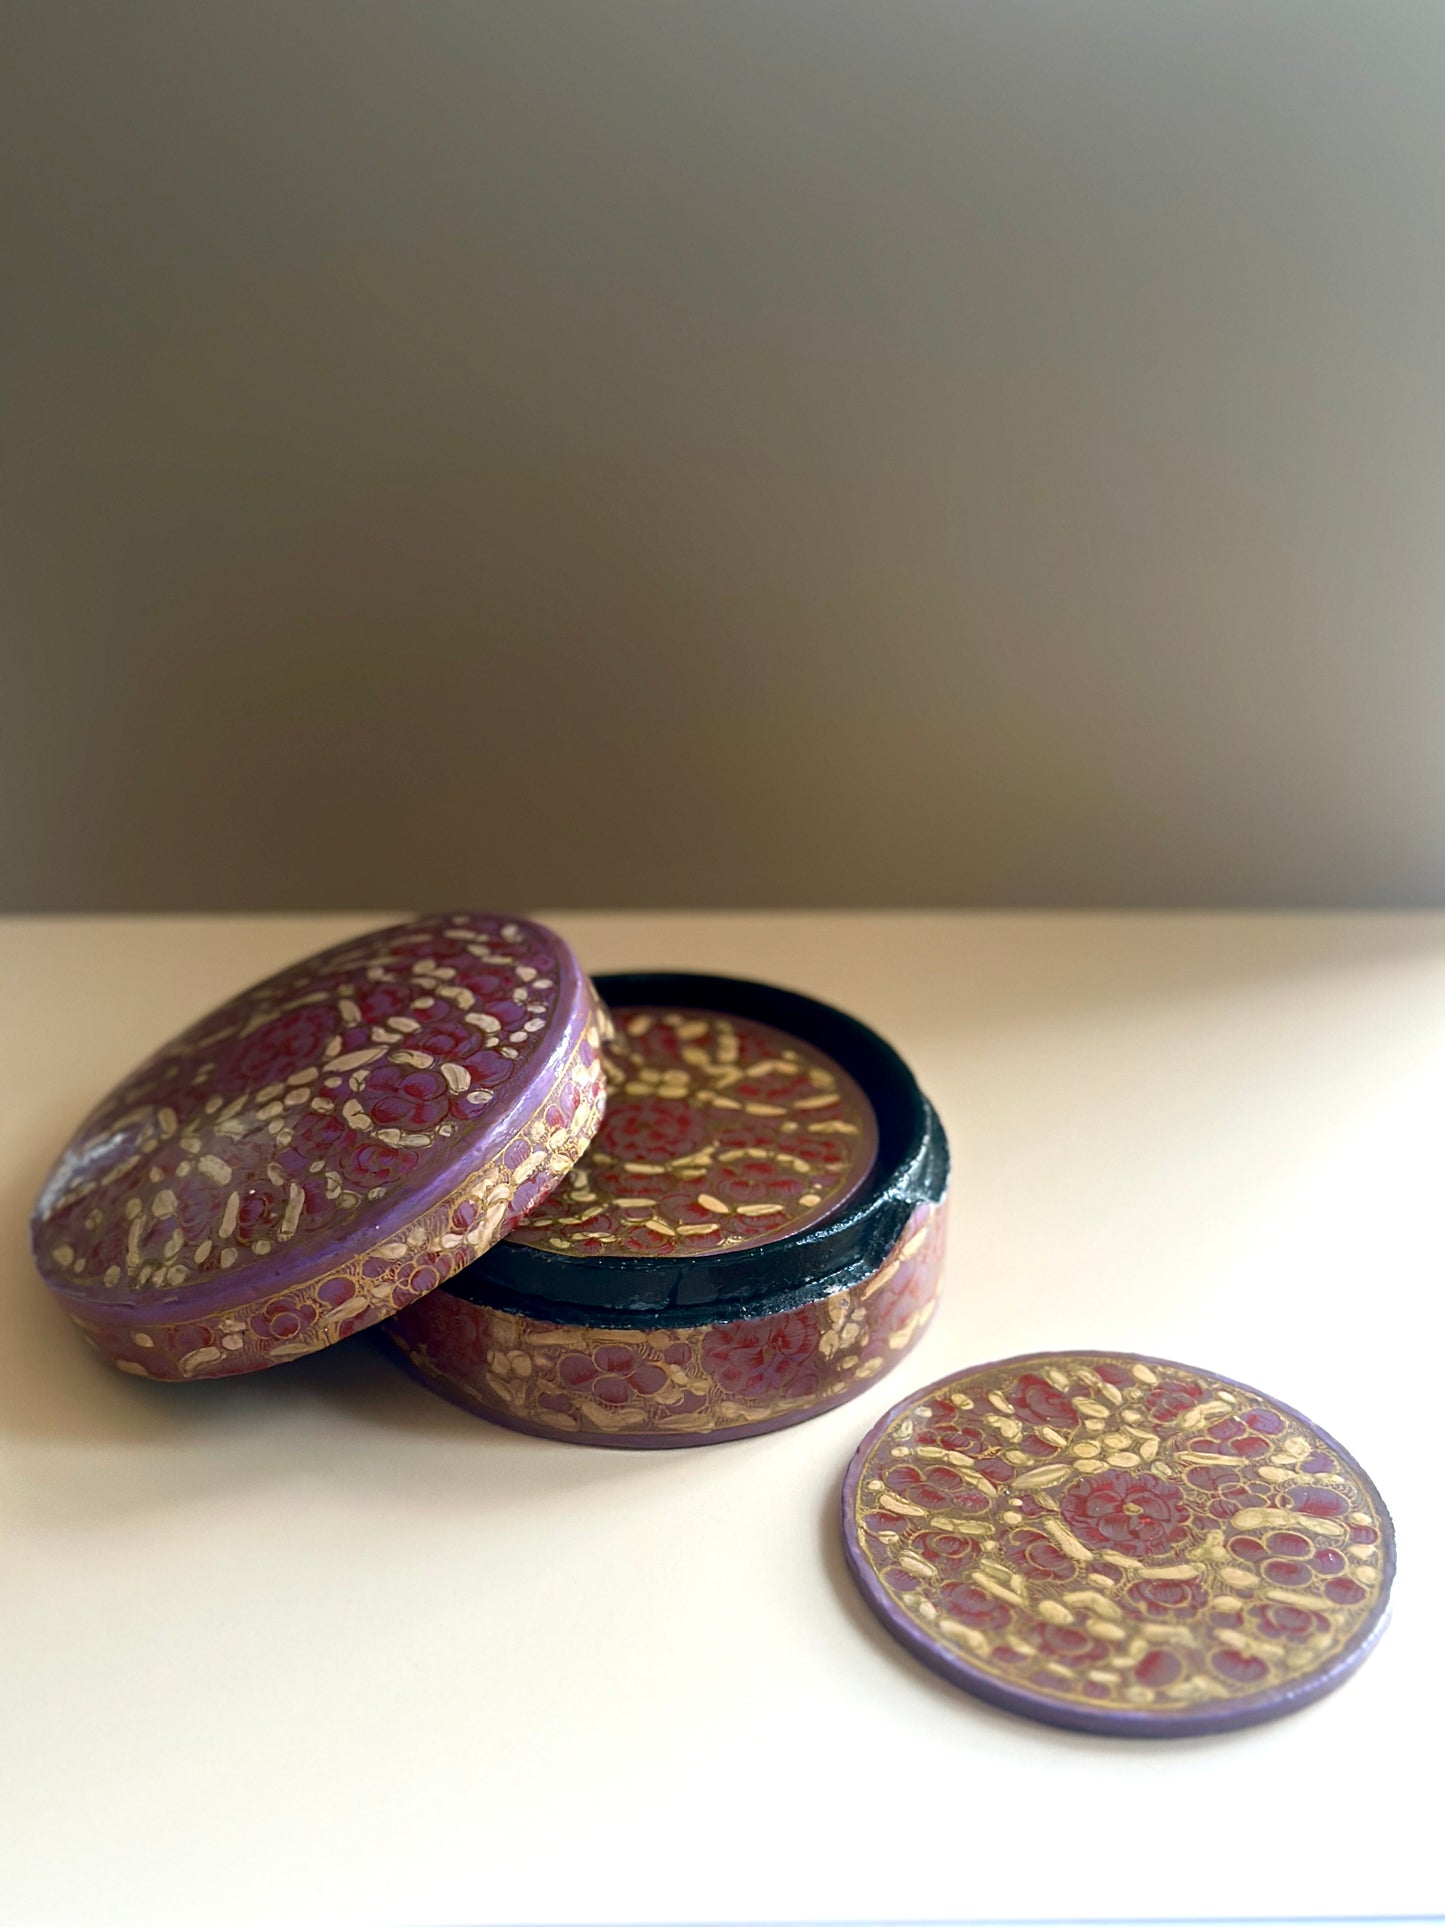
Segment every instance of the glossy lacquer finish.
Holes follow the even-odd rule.
[[[542,1214],[454,1281],[389,1324],[384,1334],[426,1384],[473,1412],[524,1430],[590,1444],[653,1448],[719,1442],[795,1423],[852,1397],[906,1354],[931,1316],[942,1275],[949,1157],[941,1125],[898,1055],[865,1026],[810,999],[762,985],[693,976],[639,974],[599,979],[599,990],[619,1019],[608,1053],[610,1131]]]
[[[1102,1733],[1170,1737],[1245,1726],[1298,1709],[1339,1685],[1367,1656],[1384,1628],[1395,1561],[1391,1520],[1374,1485],[1342,1445],[1280,1401],[1209,1371],[1121,1353],[1024,1356],[956,1373],[894,1407],[862,1442],[844,1483],[842,1528],[846,1555],[862,1591],[887,1628],[929,1665],[979,1697],[1053,1724]]]
[[[852,1076],[816,1046],[749,1018],[688,1010],[626,1006],[612,1009],[613,1035],[606,1049],[607,1113],[599,1134],[557,1191],[512,1234],[516,1242],[581,1259],[614,1257],[697,1258],[779,1241],[837,1214],[864,1185],[877,1156],[877,1126],[872,1106]]]
[[[562,939],[526,920],[468,911],[434,916],[361,936],[297,964],[234,998],[154,1054],[86,1118],[56,1165],[33,1212],[32,1239],[39,1270],[86,1335],[124,1371],[157,1378],[197,1378],[256,1370],[342,1339],[429,1292],[505,1234],[559,1181],[592,1138],[603,1109],[599,1014],[591,987]]]

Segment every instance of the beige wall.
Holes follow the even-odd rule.
[[[596,904],[1439,903],[1445,900],[1445,9],[1434,0],[1075,0],[579,0],[46,5],[11,10],[0,131],[5,191],[0,907],[324,907],[453,901]]]

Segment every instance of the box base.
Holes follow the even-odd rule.
[[[944,1258],[947,1200],[919,1202],[881,1268],[861,1283],[767,1316],[684,1327],[619,1328],[562,1324],[471,1302],[441,1287],[386,1324],[379,1334],[424,1384],[469,1412],[535,1435],[623,1449],[652,1449],[718,1443],[780,1429],[831,1409],[861,1392],[901,1359],[920,1336],[935,1308]]]

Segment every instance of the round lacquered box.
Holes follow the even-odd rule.
[[[531,1433],[600,1446],[654,1448],[723,1442],[792,1425],[854,1397],[903,1358],[925,1328],[940,1290],[950,1158],[942,1125],[901,1057],[870,1028],[818,1001],[764,984],[681,973],[629,973],[594,980],[614,1027],[604,1053],[608,1100],[602,1130],[549,1198],[488,1253],[386,1322],[379,1334],[427,1386],[473,1413]]]

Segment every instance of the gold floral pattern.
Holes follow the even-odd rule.
[[[798,1421],[856,1394],[900,1359],[921,1334],[934,1310],[944,1256],[946,1202],[917,1204],[885,1264],[866,1282],[779,1314],[712,1325],[659,1328],[598,1328],[558,1324],[470,1302],[448,1291],[436,1291],[401,1313],[384,1331],[424,1382],[473,1412],[522,1429],[591,1444],[655,1446],[714,1442]]]
[[[92,1113],[60,1159],[36,1206],[31,1230],[38,1265],[52,1287],[90,1303],[173,1305],[231,1282],[238,1301],[263,1296],[267,1280],[327,1267],[334,1250],[384,1213],[466,1167],[470,1145],[484,1158],[490,1117],[579,1022],[561,1003],[563,977],[578,976],[558,938],[528,921],[460,911],[357,936],[241,992],[153,1055]]]
[[[1169,1716],[1280,1695],[1333,1668],[1378,1621],[1390,1544],[1388,1521],[1369,1482],[1343,1451],[1290,1410],[1213,1374],[1123,1355],[1079,1354],[1019,1358],[959,1375],[889,1415],[862,1446],[849,1479],[847,1530],[853,1562],[876,1609],[963,1680],[1014,1687],[1025,1711],[1073,1707]]]
[[[248,1372],[294,1359],[371,1326],[426,1295],[496,1242],[555,1186],[591,1138],[600,1122],[604,1100],[598,1027],[591,1021],[550,1092],[523,1126],[479,1169],[471,1173],[448,1195],[380,1244],[349,1257],[319,1276],[210,1316],[167,1320],[158,1314],[144,1323],[102,1304],[67,1305],[72,1317],[88,1340],[125,1373],[158,1379],[206,1378]]]
[[[630,1256],[693,1258],[788,1237],[840,1209],[866,1177],[876,1155],[877,1127],[869,1100],[848,1072],[815,1046],[751,1019],[702,1011],[628,1006],[613,1011],[615,1034],[604,1053],[608,1090],[606,1122],[590,1148],[544,1210],[535,1213],[513,1234],[516,1240],[568,1257]]]

